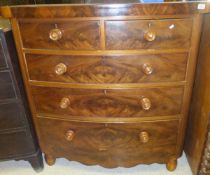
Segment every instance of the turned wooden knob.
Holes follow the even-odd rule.
[[[151,103],[150,99],[146,98],[142,98],[141,101],[142,108],[145,110],[149,110],[151,107]]]
[[[55,29],[51,29],[49,34],[49,38],[54,41],[57,41],[61,39],[62,37],[62,31],[60,29],[56,28]]]
[[[68,141],[72,141],[75,135],[74,131],[72,130],[68,130],[65,135],[66,140]]]
[[[150,30],[147,30],[149,31],[145,32],[144,36],[145,40],[150,41],[154,41],[156,37],[156,36],[155,32],[154,32]]]
[[[60,104],[60,108],[65,109],[70,105],[70,101],[69,98],[65,97],[63,99],[62,97]]]
[[[66,64],[60,63],[56,65],[55,68],[55,72],[57,75],[61,75],[67,72],[67,66],[65,65]]]
[[[153,73],[153,69],[151,65],[147,64],[143,64],[142,66],[142,70],[144,74],[149,75]]]
[[[141,142],[143,143],[147,143],[149,140],[149,134],[147,132],[143,131],[144,132],[140,132],[139,137]]]

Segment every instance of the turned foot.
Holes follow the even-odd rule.
[[[46,163],[50,166],[54,165],[56,160],[55,158],[49,155],[46,155],[45,153],[45,159]]]
[[[166,165],[166,167],[168,170],[169,171],[174,171],[176,169],[177,165],[177,160],[175,159],[170,159]]]

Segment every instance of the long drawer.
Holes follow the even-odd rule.
[[[52,21],[44,20],[34,20],[30,21],[26,20],[24,21],[20,21],[19,25],[23,44],[23,47],[27,48],[42,49],[44,48],[47,49],[80,50],[96,50],[100,48],[100,44],[99,21],[70,21],[56,20]]]
[[[106,37],[106,49],[116,50],[127,49],[125,50],[140,49],[183,49],[181,48],[188,49],[190,46],[191,37],[192,31],[192,19],[167,19],[163,20],[148,20],[116,21],[105,21]]]
[[[72,116],[89,117],[139,117],[158,116],[162,116],[175,115],[180,114],[182,103],[183,93],[184,87],[155,88],[126,89],[79,89],[57,88],[45,87],[33,86],[32,91],[36,109],[38,113],[47,113],[63,115],[68,115],[70,119]]]
[[[37,118],[39,136],[42,150],[48,155],[55,157],[65,157],[71,160],[77,160],[86,164],[99,164],[106,167],[127,166],[133,166],[139,163],[145,163],[164,162],[175,155],[178,129],[178,120],[168,121],[147,122],[123,124],[87,123],[70,122],[41,118]]]
[[[78,56],[46,55],[26,54],[26,59],[30,80],[47,81],[55,82],[76,83],[96,84],[107,83],[140,83],[163,82],[167,82],[184,81],[186,72],[188,57],[188,53],[179,53],[175,54],[163,54],[145,55],[103,56]]]

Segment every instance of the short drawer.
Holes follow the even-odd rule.
[[[16,94],[13,84],[11,77],[11,75],[9,71],[3,71],[1,72],[0,73],[0,100],[10,99],[12,98],[16,98]]]
[[[12,157],[13,158],[16,156],[27,155],[31,153],[34,153],[35,147],[34,149],[34,144],[31,137],[27,132],[26,130],[22,130],[24,131],[20,131],[9,133],[0,133],[0,143],[1,147],[0,152],[0,159],[8,159]]]
[[[127,50],[138,49],[175,49],[179,48],[186,49],[190,47],[191,36],[192,26],[192,19],[166,19],[164,20],[141,20],[119,21],[106,21],[105,25],[106,29],[106,48],[112,50],[118,50],[123,49]]]
[[[25,122],[25,115],[23,110],[21,104],[20,104],[16,102],[12,102],[10,103],[0,104],[0,131],[3,130],[7,130],[15,128],[24,126]]]
[[[6,68],[7,67],[6,58],[3,47],[2,46],[2,41],[0,38],[0,69]]]
[[[99,164],[106,167],[127,166],[133,166],[139,163],[146,163],[163,162],[176,154],[176,149],[178,129],[179,124],[177,120],[167,121],[148,122],[124,124],[86,123],[68,122],[56,120],[52,120],[41,118],[37,118],[39,131],[39,135],[42,151],[46,154],[55,157],[65,157],[71,160],[78,160],[83,163],[92,164]]]
[[[20,21],[19,25],[23,43],[23,47],[27,48],[42,49],[60,49],[66,50],[64,49],[73,50],[96,50],[100,48],[100,44],[99,21],[54,21],[38,20],[26,21]]]
[[[188,57],[188,53],[179,53],[175,54],[163,54],[145,55],[103,56],[68,56],[40,55],[26,54],[26,58],[29,75],[31,80],[58,82],[75,83],[98,84],[113,83],[143,83],[184,81],[185,79],[186,70]]]
[[[139,117],[158,116],[162,116],[175,115],[180,114],[181,106],[182,105],[183,87],[156,88],[125,89],[83,89],[52,88],[44,87],[33,86],[32,91],[36,109],[38,113],[48,113],[53,114],[66,115],[70,118],[75,116],[84,118],[85,117]]]

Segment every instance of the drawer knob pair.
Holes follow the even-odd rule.
[[[139,137],[141,142],[144,143],[148,143],[149,141],[149,134],[147,132],[143,131],[144,132],[140,132]]]
[[[67,67],[64,63],[60,63],[56,65],[55,68],[55,73],[58,75],[62,75],[67,72]]]
[[[75,135],[75,132],[72,130],[68,130],[65,135],[65,139],[68,141],[72,141]]]
[[[49,33],[49,38],[53,41],[57,41],[61,39],[62,37],[62,31],[60,29],[56,28],[55,29],[51,29]]]
[[[145,98],[145,97],[141,99],[141,105],[144,110],[149,110],[151,107],[151,102],[149,98]],[[60,104],[60,108],[64,109],[68,108],[68,107],[70,104],[70,99],[66,97],[65,97],[61,99]]]
[[[141,99],[141,105],[144,110],[150,110],[151,106],[151,102],[149,98],[145,98],[145,97]]]
[[[150,30],[146,31],[148,32],[145,32],[144,36],[145,40],[146,40],[150,42],[155,40],[156,36],[155,32],[154,32]]]
[[[153,67],[149,64],[143,64],[142,66],[142,70],[144,74],[149,75],[151,75],[153,72]]]

